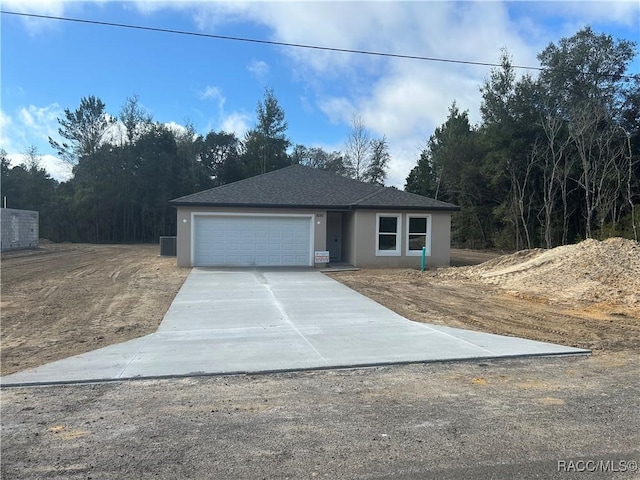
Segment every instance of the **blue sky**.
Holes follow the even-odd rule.
[[[35,145],[43,157],[41,164],[55,179],[64,180],[71,174],[48,145],[47,136],[57,136],[57,121],[66,107],[74,111],[83,96],[96,95],[106,103],[108,113],[116,116],[128,96],[136,95],[156,121],[181,126],[190,121],[202,135],[211,130],[234,131],[240,138],[254,124],[256,103],[262,99],[265,87],[273,88],[289,123],[288,134],[292,142],[342,151],[353,115],[358,114],[375,137],[386,135],[392,159],[388,184],[401,187],[430,135],[446,118],[448,108],[454,99],[475,123],[479,121],[480,85],[489,76],[490,68],[301,49],[47,20],[26,19],[2,14],[1,25],[0,146],[8,152],[12,162],[19,163],[26,148]],[[294,43],[483,62],[497,62],[502,46],[512,54],[514,64],[537,66],[536,54],[545,47],[589,24],[595,31],[638,42],[640,38],[640,5],[637,1],[439,2],[319,2],[184,2],[176,1],[116,2],[2,1],[5,10]],[[631,73],[640,72],[640,61],[636,58]]]

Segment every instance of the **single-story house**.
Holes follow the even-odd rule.
[[[175,199],[170,202],[177,210],[177,264],[181,267],[204,266],[322,266],[326,263],[345,263],[360,267],[399,267],[420,266],[422,247],[426,247],[426,259],[429,266],[449,265],[451,214],[459,209],[451,204],[392,188],[365,183],[306,166],[296,165]]]

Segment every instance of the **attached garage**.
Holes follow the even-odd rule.
[[[176,247],[177,265],[181,267],[207,266],[218,267],[323,266],[328,262],[349,264],[358,267],[415,267],[420,265],[423,246],[428,266],[449,265],[451,214],[460,209],[452,204],[387,187],[366,183],[300,164],[284,168],[174,199],[169,203],[176,208]]]
[[[241,214],[194,214],[192,220],[192,266],[313,266],[313,227],[311,215],[263,215]]]

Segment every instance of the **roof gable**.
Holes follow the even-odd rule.
[[[175,199],[169,202],[175,206],[220,206],[253,207],[295,207],[352,209],[363,208],[393,208],[459,210],[455,205],[388,187],[383,187],[362,182],[310,167],[298,165],[288,167]]]

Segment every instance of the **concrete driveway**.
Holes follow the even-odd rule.
[[[379,365],[401,363],[541,355],[585,354],[586,350],[515,338],[412,322],[317,271],[272,269],[246,270],[197,268],[192,271],[174,300],[156,333],[1,378],[3,385],[38,384],[217,374],[250,373]]]

